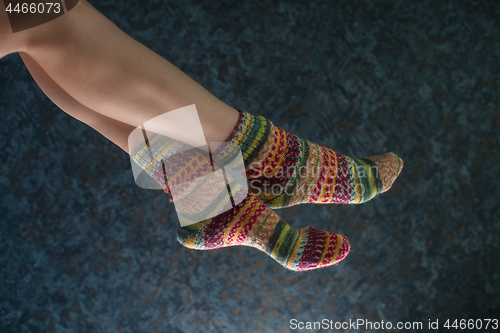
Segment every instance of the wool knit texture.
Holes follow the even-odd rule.
[[[286,268],[295,271],[304,271],[334,265],[346,257],[350,249],[349,242],[345,236],[320,230],[313,227],[293,228],[281,219],[274,211],[255,196],[248,193],[239,204],[232,206],[226,201],[217,199],[217,194],[223,195],[220,189],[215,189],[210,177],[218,167],[210,165],[209,155],[199,150],[183,150],[158,135],[151,135],[147,143],[133,153],[132,157],[146,172],[160,183],[165,192],[172,194],[180,218],[187,218],[183,215],[195,216],[199,214],[212,214],[208,209],[223,212],[212,218],[177,229],[177,238],[181,244],[191,249],[208,250],[232,246],[248,246],[261,250]],[[165,160],[172,165],[166,166],[175,170],[174,175],[166,183]],[[219,158],[231,156],[232,149],[227,148],[215,153]],[[229,178],[230,186],[234,199],[234,192],[238,193],[238,184]],[[212,205],[205,205],[206,200],[216,202]],[[203,178],[201,182],[197,180]]]
[[[245,111],[238,109],[240,116],[237,126],[229,141],[236,146],[240,147],[244,159],[251,192],[272,208],[280,208],[303,203],[326,203],[349,204],[363,203],[371,199],[380,193],[387,191],[401,171],[404,162],[395,154],[391,153],[365,158],[355,158],[344,155],[330,149],[300,138],[276,126],[269,120],[261,116],[254,116]]]
[[[206,250],[239,245],[253,247],[264,252],[286,268],[296,271],[305,271],[330,266],[336,264],[346,257],[349,252],[350,248],[347,238],[342,235],[328,232],[312,227],[308,227],[299,229],[293,228],[285,222],[269,207],[253,195],[249,195],[239,205],[211,219],[178,229],[178,239],[180,243],[191,249]]]

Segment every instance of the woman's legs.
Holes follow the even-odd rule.
[[[128,36],[97,11],[86,0],[82,0],[72,11],[59,18],[24,32],[13,34],[6,29],[4,8],[0,8],[0,57],[11,52],[19,52],[33,76],[49,98],[72,116],[88,124],[128,152],[127,136],[132,130],[144,123],[167,112],[190,105],[196,105],[207,141],[224,141],[229,138],[238,120],[239,114],[166,60]],[[309,228],[297,232],[281,221],[271,209],[253,196],[247,196],[244,202],[224,214],[181,230],[179,238],[185,246],[206,249],[235,245],[253,245],[258,241],[260,248],[283,264],[300,270],[317,268],[336,263],[347,255],[349,248],[346,237]],[[362,182],[356,163],[339,163],[339,154],[312,144],[272,126],[266,120],[255,120],[249,115],[240,125],[232,142],[243,147],[245,162],[256,163],[265,170],[271,170],[274,184],[294,190],[295,178],[276,176],[283,167],[288,170],[299,170],[303,166],[316,172],[314,178],[304,178],[302,183],[312,184],[319,194],[313,193],[291,193],[288,197],[258,197],[277,207],[306,202],[350,202],[353,193],[359,196],[355,191],[357,184]],[[373,182],[363,182],[374,188],[373,194],[388,188],[401,170],[402,164],[395,155],[389,156],[398,163],[387,163],[386,158],[378,158],[371,164],[364,160],[361,171],[382,168],[390,175],[384,185],[383,177],[368,176]],[[196,192],[198,196],[205,194]]]
[[[195,104],[197,108],[207,141],[224,141],[229,138],[238,120],[238,112],[218,99],[163,58],[128,36],[86,2],[82,0],[72,11],[57,19],[32,29],[30,35],[20,35],[25,52],[51,79],[52,86],[64,87],[66,101],[71,96],[72,105],[79,105],[76,110],[64,109],[92,126],[99,126],[100,122],[91,113],[83,120],[81,110],[91,110],[122,124],[128,124],[134,128],[169,111]],[[304,166],[313,177],[300,177],[312,192],[290,194],[294,199],[285,200],[284,196],[270,197],[266,193],[263,199],[276,201],[275,208],[305,202],[363,202],[388,189],[401,170],[402,162],[395,154],[389,154],[368,160],[339,163],[336,153],[287,134],[278,128],[273,130],[267,123],[249,115],[241,126],[241,135],[232,139],[233,144],[252,148],[247,160],[265,169],[271,169],[271,183],[289,189],[296,189],[297,178],[294,172],[288,177],[282,177],[279,172],[284,166],[288,170],[301,170]],[[97,130],[104,134],[116,131],[105,126]],[[60,94],[55,93],[52,98],[57,105],[61,104],[56,100]],[[269,181],[269,176],[264,174],[265,181]]]
[[[293,228],[280,219],[278,215],[254,196],[246,195],[245,199],[237,206],[233,208],[229,207],[221,214],[214,217],[178,230],[178,240],[186,247],[203,250],[240,245],[251,246],[265,252],[286,268],[296,271],[310,270],[330,266],[336,264],[345,258],[349,251],[349,244],[346,237],[338,234],[326,232],[312,227],[308,227],[299,229]],[[20,52],[21,57],[35,80],[51,100],[74,117],[88,124],[121,147],[126,147],[128,135],[135,127],[124,123],[95,112],[72,97],[56,82],[45,71],[28,53]],[[206,201],[203,194],[215,191],[212,182],[204,182],[191,193],[187,193],[188,197],[181,199],[187,202],[188,209],[195,202]],[[200,167],[198,163],[191,171],[197,171]],[[186,163],[186,167],[192,167],[195,163]],[[186,161],[183,157],[178,154],[177,158]],[[188,151],[189,156],[193,156],[192,151]],[[213,175],[211,167],[207,171]],[[202,159],[207,155],[201,154]],[[207,186],[203,191],[202,185]],[[232,189],[237,188],[234,183]],[[188,172],[181,175],[192,174]]]
[[[91,6],[87,1],[81,0],[73,10],[59,18],[34,28],[8,36],[9,48],[5,52],[24,51],[53,81],[82,106],[122,123],[129,124],[134,128],[164,113],[195,103],[207,141],[225,141],[230,135],[238,119],[238,112],[217,98],[169,62],[127,35]],[[66,109],[71,114],[72,110]]]

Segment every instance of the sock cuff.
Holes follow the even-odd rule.
[[[155,170],[160,162],[161,158],[161,153],[159,153],[160,148],[159,144],[161,140],[159,135],[153,134],[141,145],[131,154],[132,159],[145,171],[150,175],[154,169]]]
[[[138,164],[140,168],[159,183],[167,194],[170,194],[169,186],[162,167],[163,160],[185,149],[183,145],[177,141],[170,139],[154,133],[149,133],[147,140],[132,152],[131,156],[133,161]],[[170,195],[170,201],[172,201],[172,197]]]
[[[261,116],[255,116],[241,109],[236,109],[240,113],[238,121],[233,132],[227,142],[233,144],[220,151],[216,152],[220,159],[224,159],[224,157],[233,155],[235,147],[239,147],[246,165],[250,164],[264,145],[269,136],[272,124],[269,120]]]
[[[184,148],[183,144],[179,142],[154,133],[149,133],[147,141],[136,149],[131,155],[133,160],[146,172],[151,175],[161,164],[164,159],[175,154]]]
[[[227,142],[231,144],[224,146],[215,152],[213,157],[220,161],[227,161],[232,163],[235,168],[234,161],[235,154],[239,153],[238,148],[242,155],[245,166],[249,166],[263,148],[267,141],[274,126],[270,121],[261,116],[255,116],[241,109],[236,109],[239,113],[239,119],[230,137]],[[169,193],[168,184],[163,174],[162,164],[165,159],[183,150],[183,144],[174,140],[149,132],[147,141],[132,152],[132,160],[159,183],[163,185],[165,192]]]

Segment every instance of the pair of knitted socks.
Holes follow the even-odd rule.
[[[350,248],[346,236],[309,227],[299,229],[293,228],[279,218],[272,208],[282,208],[302,203],[363,203],[388,190],[401,171],[404,163],[396,154],[390,153],[362,159],[352,158],[298,137],[273,125],[269,120],[259,116],[254,116],[239,109],[240,115],[239,121],[229,141],[229,145],[215,153],[218,159],[223,160],[227,156],[232,156],[236,147],[240,149],[244,161],[249,193],[231,208],[221,209],[222,213],[203,221],[178,228],[178,240],[188,248],[206,250],[238,245],[251,246],[263,251],[285,267],[297,271],[309,270],[336,264],[346,257]],[[166,177],[162,164],[168,154],[164,148],[159,149],[154,147],[161,147],[161,138],[153,137],[148,143],[133,154],[133,159],[164,187],[165,192],[173,194],[174,184],[187,184],[182,177],[193,174],[206,174],[210,172],[208,158],[200,154],[183,156],[182,169],[173,177]],[[192,205],[200,199],[194,197],[201,186],[209,186],[210,182],[182,187],[192,189],[182,199]],[[179,197],[177,190],[174,196]]]

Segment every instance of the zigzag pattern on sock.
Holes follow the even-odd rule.
[[[223,160],[234,155],[236,147],[241,150],[246,168],[250,191],[272,208],[281,208],[303,203],[320,203],[357,204],[366,202],[389,189],[403,168],[403,162],[396,154],[391,153],[359,159],[343,155],[330,149],[300,138],[275,126],[268,120],[260,116],[254,116],[238,108],[240,115],[238,123],[229,140],[231,144],[215,153],[216,158]],[[150,145],[148,149],[158,156],[164,156],[168,150],[170,155],[175,149],[162,145],[160,136],[152,136],[149,141]],[[163,182],[165,192],[169,193],[168,185],[161,171],[145,166],[154,178]],[[137,161],[141,166],[146,162]]]
[[[342,235],[328,232],[311,227],[296,229],[291,227],[280,219],[278,215],[254,196],[249,195],[244,201],[233,209],[226,212],[209,220],[178,229],[178,241],[186,247],[199,250],[209,250],[232,246],[248,246],[256,248],[264,252],[287,269],[298,271],[310,270],[330,266],[336,264],[345,258],[349,252],[350,248],[347,238]]]
[[[391,153],[363,159],[348,157],[332,150],[303,139],[275,126],[268,120],[260,116],[254,116],[238,108],[241,116],[229,142],[239,146],[243,154],[251,191],[272,208],[280,208],[303,203],[334,203],[353,204],[362,203],[370,200],[378,194],[388,190],[402,169],[402,160],[396,155]]]

